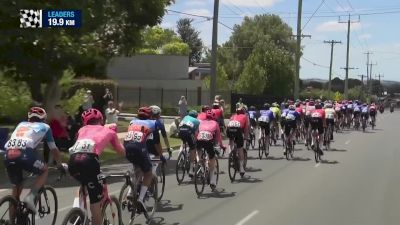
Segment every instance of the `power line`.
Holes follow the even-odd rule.
[[[347,0],[347,2],[349,6],[352,10],[352,11],[356,11],[355,10],[352,5],[350,1],[351,0]]]
[[[323,68],[331,68],[328,66],[319,64],[312,61],[308,59],[303,56],[301,58],[307,62],[308,62],[315,66]]]
[[[304,29],[315,15],[322,6],[324,4],[325,0],[322,0],[320,4],[308,20],[303,27],[302,30],[304,30]]]
[[[199,15],[190,13],[183,12],[174,10],[167,9],[167,11],[179,14],[191,16],[196,17],[204,18],[208,19],[212,19],[212,17]]]
[[[219,21],[218,22],[219,24],[233,31],[234,31],[234,29],[223,23]]]

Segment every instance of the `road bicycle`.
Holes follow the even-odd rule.
[[[255,129],[252,125],[250,129],[250,135],[249,133],[250,138],[247,140],[246,141],[246,149],[249,150],[251,145],[252,149],[255,149],[256,137],[255,133]]]
[[[184,143],[182,146],[177,159],[176,168],[176,178],[179,185],[183,182],[184,179],[186,174],[189,174],[190,164],[190,155],[188,150],[187,143]]]
[[[58,211],[58,200],[56,192],[54,188],[45,184],[43,187],[39,189],[37,197],[35,200],[35,203],[37,211],[36,216],[32,211],[28,209],[26,203],[17,199],[11,195],[7,195],[0,199],[0,225],[9,225],[13,224],[22,225],[35,225],[37,219],[40,219],[42,221],[46,220],[46,224],[54,225],[56,222]],[[57,179],[59,181],[66,171],[60,171],[60,174]],[[3,212],[3,208],[5,209]],[[48,216],[48,218],[44,218]]]
[[[210,170],[208,165],[208,161],[209,161],[208,155],[204,148],[200,151],[200,157],[198,157],[197,162],[198,162],[195,170],[194,181],[195,190],[197,195],[200,196],[203,194],[206,184],[210,186],[210,176],[211,178]],[[219,166],[218,157],[219,153],[218,149],[214,147],[215,155],[214,160],[215,158],[215,165],[214,172],[216,176],[216,184],[215,184],[217,187],[219,176]],[[213,192],[215,187],[211,187]]]
[[[294,149],[292,138],[293,137],[294,129],[291,129],[290,134],[285,137],[285,155],[287,160],[290,160],[292,157],[293,159]]]
[[[269,154],[270,140],[270,139],[269,135],[265,135],[265,132],[263,128],[261,128],[261,136],[259,140],[258,139],[259,148],[258,146],[259,151],[259,155],[260,161],[262,158],[264,154],[266,158],[267,158]]]
[[[318,132],[318,129],[313,129],[312,131],[313,143],[312,150],[314,151],[315,161],[317,163],[318,163],[322,160],[321,155],[322,157],[322,150],[320,148],[320,136]]]
[[[107,180],[112,177],[121,177],[121,175],[112,175],[98,174],[98,181],[103,183],[103,197],[100,203],[101,209],[101,224],[106,225],[123,225],[122,220],[120,204],[118,199],[114,196],[110,196],[108,191]],[[88,195],[85,185],[81,184],[79,191],[79,207],[74,207],[68,212],[63,221],[61,225],[66,225],[70,224],[77,225],[89,225],[91,220],[89,217],[87,201]]]
[[[133,166],[132,172],[128,170],[123,177],[125,178],[125,182],[122,187],[119,196],[119,200],[122,213],[128,213],[129,215],[128,221],[122,221],[126,224],[132,225],[135,219],[142,214],[144,215],[148,223],[151,221],[157,209],[158,203],[158,181],[157,176],[153,174],[153,178],[151,184],[148,188],[143,202],[146,207],[144,211],[140,208],[141,203],[138,202],[141,188],[143,180],[143,173],[139,167]],[[159,162],[162,160],[156,159],[151,159],[152,163],[155,162]]]
[[[362,118],[362,126],[363,132],[365,132],[367,125],[367,117],[363,115]]]
[[[328,124],[328,126],[325,131],[324,136],[324,141],[326,149],[326,150],[330,150],[331,148],[330,149],[331,142],[331,138],[333,135],[333,128],[331,124]]]
[[[240,171],[240,167],[239,152],[236,143],[234,142],[233,146],[230,146],[231,150],[228,160],[228,171],[231,182],[234,182],[235,180],[236,174]],[[245,171],[246,170],[247,160],[247,151],[244,147],[243,150],[244,157],[244,161],[243,165]]]

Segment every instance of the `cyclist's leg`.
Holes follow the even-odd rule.
[[[244,148],[243,150],[244,144],[244,134],[242,130],[240,128],[236,134],[236,142],[239,155],[240,173],[243,174],[245,173],[244,166]]]
[[[215,162],[215,158],[214,143],[211,141],[209,141],[205,143],[205,146],[204,146],[207,152],[209,158],[208,162],[210,177],[210,185],[214,187],[215,187],[216,183],[216,179]]]
[[[193,134],[190,134],[190,136],[186,141],[189,147],[190,167],[189,165],[189,176],[193,176],[194,165],[196,157],[196,147],[195,138]]]

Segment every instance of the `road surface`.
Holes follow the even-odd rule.
[[[166,224],[170,225],[185,224],[203,225],[207,224],[234,225],[251,225],[260,224],[283,225],[338,225],[342,224],[361,225],[379,225],[399,224],[400,218],[400,160],[399,141],[400,113],[396,113],[379,115],[376,130],[365,133],[358,131],[345,131],[335,136],[335,141],[332,145],[333,150],[324,153],[325,163],[315,164],[313,153],[309,151],[302,145],[296,145],[295,159],[291,161],[284,160],[282,146],[272,147],[269,159],[258,160],[258,151],[249,151],[249,156],[247,178],[234,183],[230,182],[227,172],[227,159],[220,160],[220,167],[223,172],[220,176],[217,193],[212,193],[207,187],[203,197],[197,198],[193,184],[188,183],[178,186],[176,181],[174,169],[177,153],[169,163],[169,175],[167,176],[166,193],[152,224]],[[71,207],[77,185],[74,181],[67,179],[58,184],[52,176],[49,182],[56,187],[59,201],[58,225]],[[105,167],[105,172],[123,172],[129,168],[129,164],[123,163]],[[118,195],[122,182],[114,181],[109,187],[112,194]],[[144,224],[144,220],[141,216],[135,224]],[[0,196],[7,194],[9,190],[2,190]],[[6,184],[2,184],[2,188],[10,187]],[[38,224],[47,224],[38,220]]]

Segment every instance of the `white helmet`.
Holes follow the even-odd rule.
[[[153,115],[161,115],[161,108],[159,106],[153,105],[154,106],[150,106],[151,110]]]
[[[333,105],[330,103],[326,103],[325,106],[327,108],[333,108]]]

